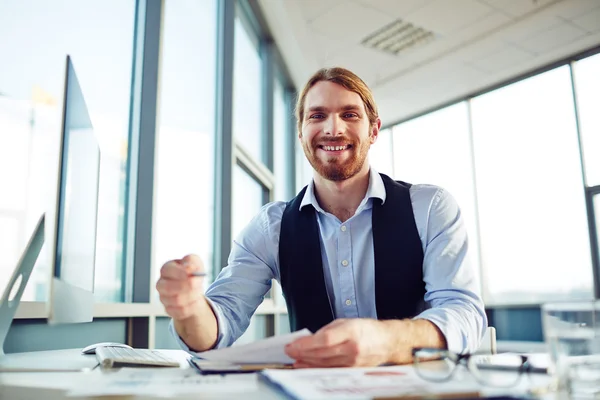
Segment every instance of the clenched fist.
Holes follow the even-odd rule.
[[[200,276],[193,276],[194,273],[204,273],[204,266],[200,258],[195,255],[188,255],[182,259],[169,261],[162,266],[160,273],[160,277],[156,284],[156,288],[160,296],[160,300],[164,306],[167,314],[175,320],[183,320],[188,318],[197,314],[200,302],[205,302],[203,294],[203,284],[204,278]]]

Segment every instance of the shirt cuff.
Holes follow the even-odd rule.
[[[462,354],[465,350],[465,341],[459,329],[453,329],[448,322],[446,315],[442,315],[439,311],[434,308],[431,308],[423,312],[412,319],[424,319],[428,320],[438,327],[446,339],[447,349],[458,354]]]
[[[205,298],[212,309],[215,316],[217,320],[217,340],[214,348],[225,347],[221,345],[227,342],[223,339],[228,335],[228,327],[217,304],[216,304],[211,300],[207,297]],[[196,355],[200,353],[190,349],[188,345],[183,341],[175,329],[173,320],[172,318],[169,324],[169,329],[171,333],[175,339],[180,348],[189,353],[193,355]]]

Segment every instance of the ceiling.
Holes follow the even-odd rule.
[[[267,23],[297,87],[302,87],[308,77],[320,67],[343,66],[357,73],[373,90],[383,124],[387,125],[481,90],[570,56],[600,45],[600,0],[258,0]],[[365,37],[399,19],[434,32],[433,40],[393,55],[360,44]]]

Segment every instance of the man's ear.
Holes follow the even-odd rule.
[[[378,117],[376,121],[371,127],[370,138],[370,143],[373,144],[375,143],[378,137],[379,132],[381,127],[381,121]]]

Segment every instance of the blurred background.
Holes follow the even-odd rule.
[[[265,202],[291,199],[313,176],[298,143],[293,110],[296,92],[319,67],[341,66],[356,72],[373,90],[384,128],[371,151],[370,162],[378,171],[408,182],[438,184],[451,192],[460,204],[469,230],[472,262],[476,265],[491,325],[496,326],[499,341],[542,342],[540,304],[549,301],[599,298],[600,146],[600,0],[4,0],[0,2],[0,288],[4,288],[40,214],[55,200],[56,172],[47,167],[58,157],[65,56],[71,55],[101,149],[95,290],[96,306],[94,323],[69,326],[47,326],[44,308],[49,288],[47,257],[39,257],[5,347],[6,352],[67,348],[102,341],[128,342],[140,347],[174,347],[166,327],[169,322],[153,289],[161,264],[191,252],[202,256],[212,280],[225,265],[232,240]],[[279,286],[275,283],[240,343],[290,330]]]

